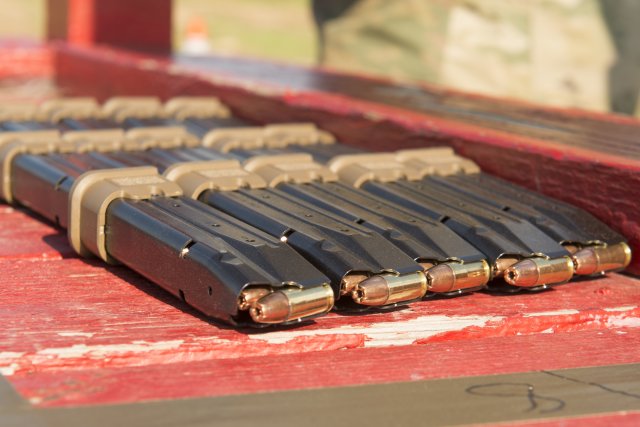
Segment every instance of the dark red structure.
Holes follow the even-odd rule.
[[[144,51],[160,53],[167,53],[171,51],[172,0],[166,0],[54,0],[47,0],[48,11],[47,32],[49,39],[56,40],[65,40],[72,44],[80,46],[91,46],[103,44]]]
[[[572,283],[544,293],[497,297],[484,294],[422,302],[400,311],[359,316],[330,315],[302,328],[253,334],[228,329],[207,322],[181,303],[130,271],[75,257],[64,234],[20,209],[0,205],[0,270],[3,276],[0,298],[0,373],[33,408],[67,408],[81,406],[98,411],[106,404],[138,403],[151,400],[206,397],[293,390],[420,381],[446,379],[640,363],[640,279],[620,274]],[[387,97],[400,89],[385,81],[241,59],[217,58],[194,61],[97,45],[158,52],[169,50],[171,2],[167,0],[50,0],[49,34],[60,41],[46,46],[2,45],[3,58],[16,58],[16,65],[0,62],[0,77],[53,78],[64,94],[94,96],[102,100],[113,95],[218,95],[237,115],[262,122],[311,120],[334,134],[344,143],[382,150],[446,144],[477,162],[484,170],[583,207],[623,233],[640,253],[640,213],[636,206],[640,190],[640,161],[492,130],[435,117],[417,108],[404,108]],[[630,412],[596,404],[580,413],[570,408],[548,413],[535,410],[514,412],[512,401],[501,403],[503,409],[474,420],[491,423],[542,418],[522,425],[637,425],[640,421],[637,390],[625,389],[624,379],[609,377],[612,383],[577,378],[587,384],[585,393],[606,402],[605,387],[618,393],[615,398]],[[502,100],[489,101],[535,113],[637,124],[631,119],[572,110],[549,109]],[[418,86],[413,96],[473,96]],[[486,402],[469,396],[458,407]],[[640,260],[636,257],[630,271],[640,273]],[[557,392],[537,384],[544,396]]]

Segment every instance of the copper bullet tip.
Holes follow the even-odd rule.
[[[355,302],[359,304],[370,305],[383,305],[389,298],[389,288],[387,280],[381,276],[374,276],[358,283],[352,292],[352,296]]]
[[[343,277],[340,290],[340,294],[343,295],[349,294],[353,292],[358,284],[368,278],[368,276],[364,274],[354,273],[348,273]]]
[[[489,265],[486,261],[482,261],[463,264],[453,262],[440,264],[427,270],[426,273],[429,285],[429,291],[436,293],[459,292],[467,290],[476,289],[485,286],[491,277],[491,271]]]
[[[360,282],[352,292],[352,298],[356,303],[369,306],[380,306],[413,300],[423,297],[427,290],[427,280],[426,275],[422,272],[417,272],[398,276],[388,275],[377,275]]]
[[[547,285],[563,283],[571,279],[574,272],[573,263],[569,257],[563,257],[554,259],[536,258],[531,258],[520,261],[507,268],[504,273],[504,280],[509,284],[516,287],[531,288]]]
[[[493,266],[493,273],[494,277],[499,277],[503,276],[506,270],[511,266],[517,263],[521,259],[509,256],[503,256],[505,257],[498,258]]]
[[[299,320],[310,317],[326,313],[333,307],[334,301],[334,295],[332,290],[327,284],[305,289],[291,288],[279,289],[259,299],[249,310],[251,317],[256,323],[275,324]]]
[[[581,275],[588,275],[610,271],[623,269],[629,265],[632,253],[630,248],[626,243],[622,242],[621,243],[610,245],[589,246],[575,252],[572,257],[575,267],[576,274]]]
[[[251,306],[255,304],[259,299],[271,293],[273,291],[269,288],[265,287],[252,287],[242,290],[238,299],[238,309],[242,311],[249,310]]]
[[[250,314],[253,320],[258,323],[281,323],[288,319],[290,314],[290,307],[288,298],[283,292],[274,292],[259,299],[250,309]]]

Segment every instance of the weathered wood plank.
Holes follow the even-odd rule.
[[[0,238],[2,282],[0,303],[0,372],[35,402],[54,405],[208,395],[379,382],[581,366],[588,364],[628,363],[640,360],[640,352],[631,350],[640,333],[640,280],[615,274],[603,278],[572,283],[544,293],[503,296],[476,294],[459,298],[424,301],[398,311],[352,316],[333,314],[300,328],[249,333],[210,323],[187,306],[124,267],[106,267],[98,261],[63,257],[72,255],[65,235],[19,210],[4,205],[0,207]],[[145,378],[163,378],[162,387],[148,387]],[[307,375],[324,369],[329,359],[331,366],[321,375]],[[195,376],[199,379],[185,382],[187,376]]]
[[[31,259],[58,259],[64,257],[73,256],[73,252],[69,245],[65,232],[55,228],[50,224],[38,220],[23,209],[0,204],[0,259],[16,258]]]
[[[459,298],[425,301],[400,311],[354,316],[332,315],[296,329],[247,333],[209,323],[181,302],[123,267],[104,267],[100,262],[77,259],[49,260],[0,259],[3,283],[0,293],[0,370],[26,397],[49,404],[73,404],[206,395],[445,377],[640,361],[640,352],[630,350],[640,336],[640,287],[637,279],[614,274],[601,279],[569,284],[545,293],[504,296],[477,294]],[[150,387],[145,378],[166,378],[166,386]],[[185,375],[198,377],[185,383]],[[308,375],[326,369],[322,375]],[[103,390],[105,394],[95,394],[94,389]]]
[[[252,356],[253,347],[249,345],[235,357],[199,360],[196,353],[191,361],[188,354],[179,355],[168,352],[163,356],[165,363],[158,363],[156,358],[147,359],[145,352],[129,354],[130,366],[117,367],[96,361],[93,368],[69,367],[56,370],[33,366],[30,372],[23,371],[6,377],[22,395],[36,405],[49,406],[60,406],[136,402],[151,400],[212,396],[369,384],[522,372],[639,362],[640,355],[630,350],[640,339],[639,328],[620,328],[612,330],[500,337],[381,348],[364,348],[302,352],[291,354]]]

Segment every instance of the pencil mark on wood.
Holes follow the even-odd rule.
[[[609,393],[617,394],[629,397],[640,400],[640,394],[633,393],[622,390],[617,390],[602,384],[594,382],[579,380],[581,379],[572,378],[555,372],[542,370],[542,373],[562,379],[567,381],[596,387]]]
[[[502,382],[498,383],[477,384],[467,388],[466,393],[478,396],[505,398],[525,398],[529,406],[521,412],[532,412],[543,414],[561,411],[566,405],[563,400],[555,397],[546,396],[536,393],[534,385],[527,383],[520,383]]]

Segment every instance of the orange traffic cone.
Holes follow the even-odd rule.
[[[188,21],[184,40],[181,49],[181,53],[192,56],[197,56],[206,55],[211,53],[211,44],[208,37],[207,25],[204,19],[198,16],[192,16]]]

